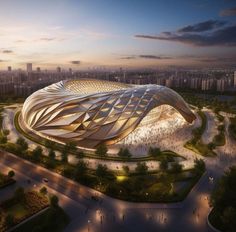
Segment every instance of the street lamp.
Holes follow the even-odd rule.
[[[88,222],[88,232],[90,231],[90,225],[89,227],[90,221],[89,219]]]

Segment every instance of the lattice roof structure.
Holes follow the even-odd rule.
[[[195,115],[191,111],[181,96],[174,91],[166,87],[152,84],[146,85],[131,85],[122,83],[88,79],[80,79],[78,80],[71,80],[61,81],[39,90],[34,93],[26,99],[22,109],[22,117],[27,127],[43,136],[49,137],[62,142],[75,141],[77,145],[82,147],[93,148],[101,143],[112,144],[125,137],[136,128],[144,117],[153,109],[159,106],[167,104],[173,107],[190,123],[195,119]]]

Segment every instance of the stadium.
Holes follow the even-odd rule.
[[[71,80],[61,81],[39,90],[35,92],[27,98],[23,106],[21,114],[22,119],[26,127],[35,134],[63,143],[74,141],[80,147],[93,148],[102,143],[106,143],[107,145],[114,144],[123,139],[133,131],[141,124],[152,124],[157,123],[162,114],[171,108],[176,110],[189,124],[196,118],[181,96],[174,91],[166,87],[152,84],[146,85],[134,85],[101,80],[83,79]]]

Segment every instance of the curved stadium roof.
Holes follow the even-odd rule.
[[[146,85],[131,85],[120,83],[100,80],[84,79],[78,80],[67,80],[56,83],[37,91],[27,98],[23,106],[22,113],[23,120],[29,128],[43,135],[63,142],[74,141],[80,146],[92,148],[103,142],[110,144],[114,143],[125,137],[137,127],[141,121],[152,109],[165,104],[172,106],[190,123],[195,119],[195,115],[191,111],[181,96],[174,91],[166,87],[152,84]]]

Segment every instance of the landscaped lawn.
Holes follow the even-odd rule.
[[[48,198],[40,193],[34,191],[24,192],[24,188],[18,188],[15,192],[13,197],[10,198],[0,203],[0,216],[1,214],[0,221],[0,231],[5,231],[9,229],[35,214],[39,212],[43,209],[49,206],[49,203]],[[8,216],[12,216],[10,222],[6,219],[10,217]]]
[[[110,196],[118,198],[124,200],[138,202],[174,202],[183,200],[188,193],[201,176],[196,174],[191,170],[187,171],[183,171],[178,173],[172,173],[169,171],[161,172],[153,174],[139,175],[132,174],[129,176],[120,176],[113,180],[109,180],[105,178],[100,178],[97,184],[94,176],[95,183],[93,183],[91,187],[96,188],[100,191]],[[185,183],[177,187],[179,188],[175,188],[176,183],[181,183]]]
[[[25,223],[14,230],[13,232],[30,232],[34,231],[43,232],[62,232],[65,228],[66,226],[69,222],[69,218],[63,210],[59,207],[56,210],[54,209],[49,208],[41,214],[30,220]]]
[[[183,146],[201,155],[206,156],[215,156],[216,154],[210,147],[208,144],[205,144],[203,143],[201,138],[206,128],[207,121],[207,117],[206,116],[202,111],[198,111],[198,114],[201,119],[201,126],[196,128],[192,130],[193,137],[191,140],[187,141],[185,145]],[[215,138],[218,142],[219,136]],[[221,137],[220,139],[222,139]]]
[[[166,195],[170,194],[170,193],[172,189],[172,183],[168,183],[158,182],[160,183],[156,183],[152,185],[152,186],[147,189],[148,196],[150,194],[154,196]]]
[[[25,217],[29,212],[28,211],[24,205],[20,203],[18,203],[14,205],[5,210],[5,213],[8,214],[15,215],[13,216],[17,219]]]

